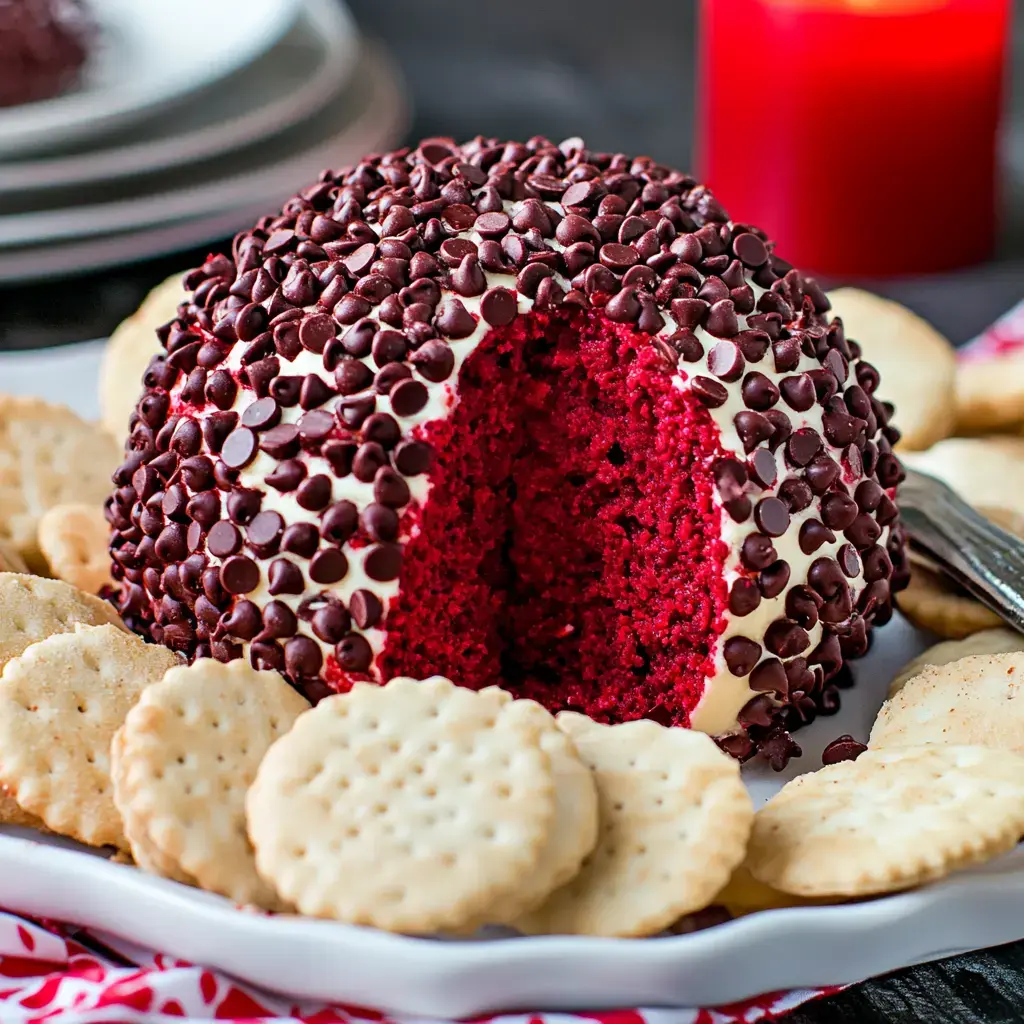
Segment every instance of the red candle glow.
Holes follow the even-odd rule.
[[[698,128],[699,175],[712,187],[734,219],[757,224],[777,240],[779,255],[799,266],[832,275],[884,275],[941,270],[982,260],[991,253],[995,230],[998,125],[1010,0],[702,0]]]

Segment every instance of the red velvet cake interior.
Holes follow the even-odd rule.
[[[576,708],[598,719],[654,716],[683,725],[702,692],[726,599],[722,568],[725,556],[709,467],[718,454],[718,432],[705,408],[670,382],[660,353],[644,335],[591,313],[529,314],[489,334],[460,371],[460,399],[450,419],[428,425],[425,436],[440,455],[431,472],[431,494],[417,537],[407,546],[398,599],[389,611],[383,676],[443,674],[472,687],[500,684],[555,709]]]

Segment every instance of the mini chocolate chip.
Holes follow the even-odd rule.
[[[406,356],[408,347],[405,335],[397,331],[391,330],[381,330],[375,335],[372,346],[372,353],[375,364],[380,367],[392,362],[401,362]]]
[[[343,671],[352,672],[365,672],[370,666],[373,659],[373,652],[369,643],[361,634],[351,633],[337,644],[335,648],[335,658]]]
[[[374,389],[378,394],[388,394],[399,381],[412,378],[412,370],[403,363],[391,363],[380,370],[374,377],[373,383]]]
[[[772,437],[776,432],[775,428],[770,420],[764,414],[752,411],[745,410],[736,414],[734,418],[734,426],[747,454],[751,453],[760,443]]]
[[[765,645],[768,650],[781,658],[789,658],[803,653],[810,646],[810,639],[808,633],[792,620],[786,618],[773,621],[765,632]]]
[[[341,395],[348,396],[359,392],[369,387],[373,380],[373,371],[362,362],[354,358],[346,358],[340,362],[334,372],[336,385]]]
[[[511,221],[507,214],[499,211],[480,214],[474,224],[474,230],[484,238],[491,239],[500,239],[510,230]]]
[[[373,320],[361,320],[356,323],[343,335],[341,340],[345,351],[354,358],[360,359],[370,355],[372,344],[378,328]]]
[[[227,509],[232,522],[242,526],[248,524],[260,510],[263,497],[259,491],[250,489],[236,489],[227,497]]]
[[[278,376],[280,370],[280,361],[275,355],[253,363],[246,367],[246,374],[250,385],[258,397],[265,397],[269,392],[270,383]]]
[[[779,401],[779,390],[770,379],[760,372],[750,372],[744,378],[741,392],[744,403],[748,408],[758,411],[764,411],[769,409]]]
[[[855,548],[850,544],[843,544],[837,553],[837,560],[845,575],[850,578],[856,577],[861,568],[861,564]]]
[[[193,520],[208,528],[220,518],[221,508],[219,495],[213,490],[206,490],[196,494],[189,502],[186,508],[186,514]]]
[[[336,412],[344,426],[353,430],[358,429],[374,411],[376,407],[376,395],[371,395],[346,399],[339,403]]]
[[[225,521],[219,521],[212,526],[207,538],[207,550],[216,557],[223,559],[235,554],[242,548],[242,538],[240,532],[232,523]]]
[[[302,345],[299,339],[299,332],[297,324],[293,322],[286,322],[275,326],[273,331],[274,347],[278,354],[283,358],[289,361],[294,361],[302,350]]]
[[[742,496],[744,488],[748,481],[748,472],[746,467],[736,459],[726,457],[717,460],[713,465],[712,470],[717,489],[724,500],[731,500]]]
[[[419,412],[426,406],[429,395],[426,387],[422,382],[414,380],[403,380],[392,389],[390,396],[392,410],[397,416],[406,417],[412,416]]]
[[[740,636],[734,636],[726,641],[723,648],[723,656],[730,671],[734,676],[747,676],[757,663],[762,653],[761,645],[747,638]]]
[[[310,563],[309,570],[310,579],[314,582],[324,585],[338,582],[345,577],[348,571],[348,562],[344,554],[338,547],[328,547],[321,550],[314,555]]]
[[[374,479],[374,492],[375,500],[391,508],[400,508],[410,501],[410,491],[408,485],[400,474],[386,466],[380,468],[377,472]]]
[[[417,441],[402,441],[396,448],[393,455],[395,467],[405,476],[415,476],[427,472],[433,463],[433,449],[428,443]]]
[[[741,617],[751,614],[759,606],[761,599],[761,593],[756,583],[751,578],[741,577],[734,582],[729,594],[729,608],[732,614]]]
[[[331,434],[335,427],[335,420],[331,413],[321,409],[314,409],[303,414],[296,423],[301,443],[308,446],[315,446],[323,443]]]
[[[270,385],[270,396],[274,399],[283,407],[291,408],[299,403],[304,378],[294,375],[278,376]]]
[[[205,389],[205,396],[210,402],[222,410],[229,410],[234,403],[237,393],[237,384],[230,374],[223,370],[216,370],[208,379]]]
[[[640,302],[637,298],[635,288],[623,288],[608,301],[604,308],[605,315],[609,320],[619,323],[636,323],[642,309]]]
[[[864,512],[871,512],[877,509],[884,493],[878,483],[873,480],[868,479],[860,481],[855,491],[854,497],[860,509]]]
[[[609,243],[602,246],[599,253],[600,262],[612,271],[623,272],[638,263],[640,258],[636,250],[632,246],[615,243]]]
[[[341,500],[329,508],[322,518],[321,527],[324,538],[334,543],[343,544],[355,533],[358,521],[358,512],[356,507],[351,501]]]
[[[752,571],[759,571],[766,568],[774,562],[778,557],[770,538],[760,533],[751,533],[744,540],[741,551],[741,561],[746,568]]]
[[[738,498],[724,502],[724,507],[732,520],[738,523],[744,522],[750,517],[753,507],[751,500],[745,495]]]
[[[286,528],[281,539],[281,549],[305,558],[310,558],[317,550],[320,539],[319,531],[316,526],[310,523],[294,523]]]
[[[279,424],[264,433],[258,447],[273,458],[281,460],[291,458],[298,454],[300,448],[299,431],[295,424]]]
[[[206,456],[194,456],[182,462],[180,466],[181,479],[191,491],[196,492],[207,490],[214,485],[213,462]]]
[[[790,565],[785,560],[780,559],[769,566],[761,572],[758,583],[762,595],[766,598],[774,598],[780,595],[788,585],[791,575]]]
[[[858,515],[857,503],[847,495],[839,492],[832,492],[825,495],[821,501],[822,522],[833,530],[843,531],[852,524]]]
[[[314,677],[318,675],[323,665],[323,655],[318,645],[310,638],[303,636],[296,636],[286,642],[284,649],[285,669],[292,678]]]
[[[313,410],[327,402],[335,393],[323,380],[318,374],[308,374],[303,380],[300,391],[299,405],[304,410]]]
[[[806,374],[812,382],[818,403],[824,404],[835,395],[838,389],[838,384],[835,377],[830,371],[823,369],[811,369]]]
[[[271,595],[288,594],[302,594],[305,588],[305,583],[302,572],[297,565],[283,558],[278,558],[271,563],[268,574],[268,590]]]
[[[744,705],[737,714],[737,722],[741,725],[747,727],[754,725],[766,727],[772,724],[775,705],[772,699],[766,694],[759,694]]]
[[[333,319],[326,314],[320,313],[308,317],[301,324],[299,328],[299,340],[303,347],[318,354],[322,353],[328,342],[336,336],[336,325]]]
[[[754,509],[755,522],[759,529],[765,534],[772,537],[778,537],[785,533],[789,526],[790,516],[787,506],[778,497],[767,497],[758,502]]]
[[[241,640],[252,640],[258,633],[262,626],[262,619],[258,606],[247,600],[236,601],[230,611],[221,618],[221,624],[227,633]]]
[[[269,671],[282,671],[284,667],[284,657],[282,647],[274,640],[258,640],[252,644],[249,651],[250,663],[256,670]]]
[[[830,349],[823,360],[823,364],[836,378],[841,386],[846,382],[848,375],[848,362],[841,352],[836,349]]]
[[[858,549],[866,549],[872,547],[881,535],[882,527],[869,515],[860,513],[845,531],[846,538]]]
[[[788,460],[791,464],[800,467],[804,467],[818,454],[822,444],[820,435],[811,428],[801,428],[793,433],[786,442],[786,452]]]
[[[360,514],[360,524],[365,533],[373,540],[381,542],[389,542],[397,539],[399,530],[399,517],[392,509],[382,504],[374,502],[366,506]]]
[[[157,557],[164,562],[173,562],[180,561],[185,558],[188,552],[187,531],[180,523],[170,523],[161,531],[154,544],[154,550]]]
[[[303,481],[298,488],[296,495],[296,501],[303,508],[309,511],[318,511],[326,507],[330,501],[332,490],[331,478],[324,474],[318,474]]]
[[[822,752],[822,764],[827,766],[845,761],[854,761],[869,748],[866,745],[856,740],[849,734],[844,734],[828,744]]]
[[[788,693],[788,679],[783,664],[776,658],[769,658],[757,665],[748,678],[748,684],[751,690],[762,692],[775,692],[784,698]]]
[[[340,604],[330,603],[316,611],[313,615],[311,621],[311,627],[315,635],[324,642],[333,645],[338,643],[351,629],[351,616]]]
[[[808,571],[808,584],[827,601],[838,593],[849,589],[838,563],[833,559],[826,557],[818,557],[812,564]]]
[[[296,490],[306,475],[307,470],[305,464],[292,458],[281,463],[265,478],[265,483],[282,493],[289,493]]]
[[[832,530],[817,520],[807,520],[801,526],[799,532],[799,544],[801,551],[805,554],[811,554],[819,549],[823,544],[834,542],[836,538]]]
[[[257,450],[257,437],[249,428],[239,427],[232,431],[227,437],[222,446],[220,454],[222,460],[229,469],[241,469],[250,463],[255,457]]]
[[[202,443],[202,432],[198,423],[190,417],[184,417],[176,424],[170,443],[170,450],[183,458],[187,458],[198,454]]]
[[[324,444],[321,451],[322,456],[327,460],[336,476],[342,478],[348,475],[351,471],[353,458],[359,447],[355,441],[330,440]]]
[[[893,564],[886,550],[880,546],[876,545],[862,553],[863,569],[865,582],[869,583],[889,578],[893,570]]]
[[[451,288],[464,297],[474,297],[483,294],[486,289],[487,283],[484,275],[480,267],[479,259],[476,253],[471,253],[464,256],[459,265],[451,274]]]
[[[265,510],[256,515],[247,527],[246,535],[249,545],[263,557],[276,553],[279,546],[284,524],[282,517],[275,511]]]
[[[402,550],[399,546],[392,544],[379,544],[370,549],[364,563],[364,571],[369,578],[382,582],[398,578],[401,571],[402,559]]]
[[[454,354],[450,346],[441,339],[431,339],[426,342],[410,356],[410,360],[422,377],[432,382],[441,382],[449,378],[454,368]]]
[[[739,323],[736,313],[734,304],[731,299],[724,298],[715,302],[711,306],[704,325],[709,334],[717,337],[728,338],[736,336],[739,331]]]
[[[814,386],[809,376],[805,372],[797,375],[783,378],[779,385],[782,396],[787,404],[797,412],[803,412],[808,410],[815,404],[816,398]]]
[[[738,346],[730,341],[720,341],[712,347],[708,357],[708,368],[716,377],[729,382],[738,380],[744,369],[744,360]]]
[[[732,241],[733,253],[748,267],[759,267],[768,261],[768,249],[759,237],[749,232],[742,232],[734,237]]]
[[[387,463],[387,458],[384,449],[379,443],[370,441],[361,445],[354,455],[352,463],[352,473],[360,481],[366,483],[372,482],[379,468]]]
[[[491,288],[485,293],[481,302],[480,312],[484,320],[493,327],[500,327],[511,323],[517,314],[518,310],[515,294],[507,289],[503,288]]]
[[[716,408],[724,405],[728,398],[728,392],[724,385],[712,378],[701,376],[697,376],[692,379],[691,390],[702,404],[710,408]]]
[[[362,437],[365,442],[374,442],[384,449],[388,449],[394,446],[401,437],[401,429],[393,416],[387,413],[375,413],[364,422],[362,430]]]
[[[441,335],[454,339],[459,339],[467,337],[472,334],[476,327],[476,320],[468,311],[460,300],[451,296],[443,298],[434,321],[434,325]]]
[[[810,630],[819,622],[818,611],[822,605],[822,599],[812,588],[801,585],[793,588],[787,593],[785,605],[787,617],[791,618],[805,629]]]
[[[737,335],[735,340],[744,356],[749,362],[757,362],[764,358],[770,344],[770,339],[767,333],[761,330],[744,330]]]
[[[841,470],[838,464],[827,455],[823,454],[816,457],[805,469],[805,477],[812,490],[817,494],[823,494],[828,491],[840,476]]]
[[[357,626],[361,629],[371,629],[379,623],[383,615],[383,604],[373,592],[365,589],[359,589],[354,592],[349,601],[349,611]]]
[[[291,608],[283,602],[275,600],[267,604],[262,611],[263,636],[275,639],[280,639],[294,636],[298,627],[298,620]]]
[[[260,571],[258,565],[249,557],[242,555],[233,555],[226,560],[220,569],[220,582],[226,592],[230,594],[244,594],[255,590],[259,583],[260,577]]]
[[[761,448],[754,451],[750,461],[750,470],[752,475],[761,486],[767,489],[773,486],[777,478],[777,465],[775,456],[767,449]]]

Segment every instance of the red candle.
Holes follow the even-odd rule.
[[[757,224],[777,240],[779,255],[800,267],[835,276],[875,276],[943,270],[983,260],[991,253],[995,233],[998,130],[1010,0],[702,0],[697,159],[700,172],[735,220]]]

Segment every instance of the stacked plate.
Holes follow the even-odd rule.
[[[79,273],[188,248],[228,236],[282,201],[326,167],[338,167],[394,143],[405,127],[406,111],[397,74],[383,52],[361,40],[341,0],[176,0],[172,5],[134,0],[90,0],[102,33],[79,90],[54,100],[0,111],[0,283]]]

